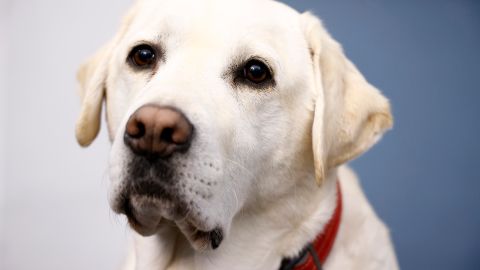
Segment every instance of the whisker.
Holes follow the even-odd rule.
[[[228,162],[234,165],[238,168],[242,169],[244,172],[248,173],[250,177],[253,177],[254,175],[251,171],[238,162],[225,157],[221,159],[223,159],[223,160]]]

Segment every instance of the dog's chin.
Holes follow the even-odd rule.
[[[130,195],[123,203],[120,211],[116,211],[124,214],[127,216],[130,227],[142,236],[150,236],[156,233],[164,226],[170,226],[174,223],[196,251],[204,251],[218,248],[223,240],[223,229],[219,226],[210,228],[205,225],[205,222],[188,216],[188,210],[184,207],[167,200],[155,197],[144,195]]]
[[[222,242],[224,237],[224,233],[222,227],[217,227],[210,229],[202,230],[197,227],[187,220],[177,221],[176,223],[178,227],[195,250],[200,251],[205,251],[218,248]]]
[[[167,217],[172,217],[172,206],[171,202],[166,201],[153,197],[142,195],[132,195],[127,199],[125,200],[122,211],[127,217],[131,228],[143,236],[149,236],[155,234],[158,230],[163,220]]]

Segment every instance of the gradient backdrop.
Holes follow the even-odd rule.
[[[402,269],[480,269],[480,105],[480,2],[472,0],[430,1],[390,1],[370,0],[316,1],[286,1],[301,11],[311,10],[321,17],[333,36],[342,43],[347,54],[369,80],[391,99],[396,126],[374,149],[352,164],[361,178],[366,193],[378,213],[390,227]],[[110,213],[106,198],[108,142],[104,131],[90,149],[83,150],[76,146],[73,134],[74,121],[79,110],[79,102],[75,92],[74,74],[78,65],[113,35],[130,1],[85,0],[81,1],[41,0],[0,0],[0,270],[46,269],[117,269],[125,250],[128,234],[124,221]]]

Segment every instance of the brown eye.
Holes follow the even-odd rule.
[[[139,45],[134,48],[131,52],[129,57],[132,64],[133,63],[135,66],[143,68],[149,67],[155,63],[156,59],[155,51],[151,46],[147,45]]]
[[[244,70],[244,77],[250,81],[256,84],[260,84],[266,81],[271,79],[271,76],[269,68],[262,62],[258,60],[251,60],[245,65]]]

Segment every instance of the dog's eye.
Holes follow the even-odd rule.
[[[147,45],[141,45],[134,47],[129,56],[131,63],[138,67],[142,68],[146,68],[151,66],[155,63],[156,59],[156,56],[155,51],[151,46]]]
[[[266,81],[271,79],[271,74],[269,69],[266,64],[258,60],[250,60],[244,67],[243,74],[245,78],[252,82],[256,84],[260,84]]]

